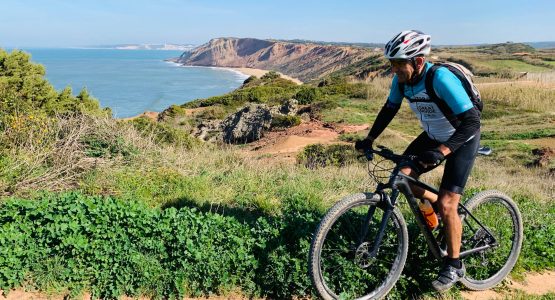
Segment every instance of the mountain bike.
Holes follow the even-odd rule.
[[[416,222],[426,241],[432,255],[439,260],[447,255],[446,239],[443,233],[441,221],[439,227],[433,230],[429,228],[419,208],[418,201],[412,194],[409,183],[438,194],[438,190],[427,184],[404,174],[399,170],[405,166],[415,166],[414,157],[395,154],[384,146],[378,146],[379,150],[370,149],[364,154],[368,160],[369,174],[379,183],[374,193],[359,193],[345,197],[331,208],[322,219],[313,237],[309,257],[309,273],[314,286],[322,299],[378,299],[387,295],[400,277],[407,258],[409,238],[406,222],[400,209],[399,201],[403,194],[408,204],[402,207],[414,214]],[[470,290],[485,290],[497,285],[506,277],[515,265],[521,249],[523,237],[523,227],[521,215],[516,204],[510,197],[496,190],[481,191],[459,206],[458,210],[463,226],[462,242],[460,256],[466,268],[466,275],[460,282]],[[376,154],[382,160],[373,160]],[[391,165],[384,167],[384,162]]]

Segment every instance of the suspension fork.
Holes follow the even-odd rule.
[[[381,242],[385,233],[385,229],[387,225],[387,222],[391,216],[395,207],[395,204],[399,195],[399,191],[396,189],[392,189],[391,197],[382,191],[380,192],[381,198],[380,204],[385,206],[384,212],[380,222],[378,233],[373,243],[372,250],[369,254],[370,257],[375,257],[378,253]],[[369,223],[375,211],[376,206],[371,206],[368,211],[366,219],[365,219],[362,242],[368,233]]]

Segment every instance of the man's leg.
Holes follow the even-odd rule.
[[[435,289],[439,291],[447,290],[463,277],[465,272],[464,267],[459,258],[460,252],[462,232],[462,225],[458,213],[458,205],[469,175],[473,165],[479,144],[479,135],[464,144],[456,151],[449,156],[446,162],[438,199],[439,205],[439,212],[442,218],[444,225],[444,231],[447,243],[447,249],[448,255],[440,272],[437,279],[432,284]]]
[[[440,143],[429,138],[426,132],[422,132],[406,149],[403,154],[406,155],[418,155],[429,150],[435,149]],[[438,198],[438,195],[417,186],[410,184],[411,190],[414,196],[419,199],[424,199],[428,200],[432,203],[436,202]],[[416,179],[418,178],[420,174],[427,172],[434,168],[425,168],[418,173],[414,171],[408,166],[401,169],[400,171],[406,175],[408,175]]]
[[[439,200],[440,214],[445,227],[443,228],[447,243],[447,256],[443,266],[439,273],[438,278],[431,285],[438,291],[444,291],[450,288],[465,275],[465,271],[463,265],[459,257],[461,244],[462,228],[462,224],[458,214],[458,206],[461,196],[460,194],[441,189],[439,195]]]
[[[439,201],[440,213],[444,226],[444,232],[447,242],[447,250],[449,258],[458,259],[461,245],[462,225],[458,212],[458,206],[461,196],[462,195],[456,193],[443,190],[440,190]]]
[[[438,195],[432,192],[412,184],[410,184],[410,187],[413,194],[415,198],[421,199],[425,199],[431,202],[431,203],[435,203],[438,199]],[[411,168],[407,167],[403,167],[400,171],[404,174],[412,177],[416,179],[418,179],[419,175],[418,173],[414,172]]]

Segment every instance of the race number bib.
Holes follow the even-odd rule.
[[[434,103],[426,102],[417,102],[416,105],[416,110],[421,116],[422,120],[436,119],[439,117],[437,113],[440,113],[438,108]]]

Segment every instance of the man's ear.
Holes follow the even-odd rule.
[[[425,58],[422,56],[417,56],[419,57],[415,57],[415,59],[416,65],[418,69],[422,68],[422,66],[423,66],[425,62]]]

